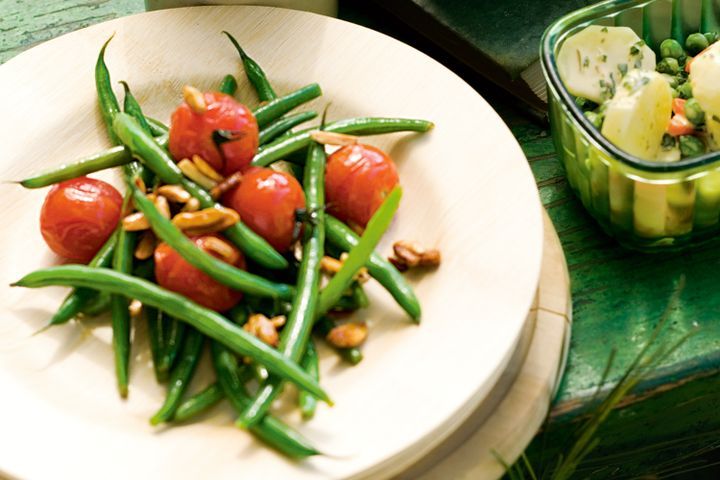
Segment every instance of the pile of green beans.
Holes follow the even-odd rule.
[[[238,415],[238,423],[271,447],[288,456],[300,459],[320,453],[308,440],[272,415],[269,408],[288,380],[299,388],[298,405],[304,419],[313,418],[319,400],[332,404],[319,382],[319,357],[312,335],[325,336],[336,324],[330,312],[349,311],[368,306],[368,298],[355,276],[363,266],[388,291],[414,322],[419,322],[421,311],[418,299],[398,270],[374,251],[398,208],[402,192],[397,186],[374,214],[362,235],[357,235],[347,225],[325,213],[325,148],[310,137],[313,129],[293,130],[317,116],[316,111],[289,112],[323,94],[318,84],[311,84],[279,97],[260,65],[249,56],[231,34],[224,32],[237,50],[246,78],[261,103],[253,112],[260,129],[258,150],[251,165],[265,167],[281,159],[298,158],[297,172],[307,200],[301,237],[302,257],[298,263],[279,253],[241,221],[221,232],[252,261],[248,271],[237,268],[202,250],[157,209],[140,185],[155,188],[161,184],[181,185],[204,208],[222,207],[207,191],[184,175],[168,152],[169,129],[159,121],[146,117],[126,81],[120,82],[125,93],[121,110],[104,57],[112,36],[102,45],[94,68],[99,109],[113,148],[17,182],[26,189],[40,188],[105,169],[122,167],[126,191],[123,210],[131,205],[144,216],[156,238],[174,249],[184,260],[217,281],[245,294],[242,302],[223,316],[155,283],[153,257],[138,262],[134,257],[138,234],[118,227],[87,266],[65,265],[34,271],[11,285],[22,287],[68,286],[72,289],[48,324],[52,326],[109,308],[113,333],[114,360],[119,394],[126,398],[130,379],[131,332],[133,323],[128,307],[131,300],[142,302],[156,380],[167,385],[166,399],[149,421],[154,424],[189,421],[226,399]],[[372,117],[352,118],[325,124],[324,116],[320,127],[326,131],[359,135],[429,131],[434,125],[426,120]],[[251,313],[288,316],[275,349],[242,328]],[[206,345],[209,349],[216,380],[192,395],[189,390]],[[342,266],[321,291],[321,261],[327,248],[349,253]],[[237,78],[229,74],[223,78],[218,90],[232,97],[238,89]],[[354,365],[363,358],[359,348],[337,349],[346,361]],[[259,383],[256,392],[246,389],[251,380]]]

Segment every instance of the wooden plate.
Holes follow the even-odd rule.
[[[321,407],[314,421],[303,424],[285,402],[277,411],[329,454],[297,464],[280,457],[232,426],[232,411],[219,409],[202,421],[178,428],[152,429],[147,420],[163,399],[163,388],[155,384],[141,337],[136,344],[129,401],[120,401],[115,393],[109,329],[105,324],[73,325],[31,337],[48,319],[65,293],[61,288],[32,291],[2,287],[0,303],[4,316],[0,326],[0,426],[0,470],[24,478],[70,477],[285,478],[382,478],[411,463],[457,428],[490,391],[513,353],[537,286],[542,249],[542,222],[537,190],[523,154],[508,129],[484,100],[458,77],[428,57],[399,42],[362,27],[312,14],[258,7],[209,7],[153,12],[104,23],[59,38],[28,51],[0,67],[0,90],[6,93],[0,111],[1,178],[14,179],[104,148],[107,143],[95,103],[92,68],[100,45],[114,32],[106,58],[115,80],[127,79],[149,115],[167,120],[184,83],[214,89],[224,74],[240,72],[236,54],[220,31],[229,29],[264,67],[281,93],[318,80],[326,95],[308,107],[320,110],[331,101],[330,119],[364,115],[406,116],[432,119],[438,127],[425,136],[402,134],[367,139],[395,157],[405,191],[402,208],[379,250],[387,252],[393,239],[416,239],[443,250],[443,264],[436,273],[412,277],[424,309],[423,325],[414,328],[385,292],[371,284],[372,307],[361,314],[372,326],[363,364],[347,369],[330,352],[322,352],[323,383],[336,402],[336,408]],[[2,286],[33,269],[58,261],[44,246],[36,223],[44,193],[3,184],[0,251]],[[243,81],[238,97],[252,104],[256,101]],[[100,176],[119,183],[112,172]],[[212,378],[205,374],[198,387]]]

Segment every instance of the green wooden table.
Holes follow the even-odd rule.
[[[685,275],[688,284],[672,314],[672,328],[666,336],[675,337],[697,327],[700,331],[658,367],[610,417],[600,432],[601,445],[580,473],[582,477],[621,478],[653,474],[663,477],[697,468],[704,469],[687,474],[694,478],[717,475],[707,467],[720,458],[720,375],[720,295],[716,295],[716,273],[720,265],[720,240],[681,253],[657,255],[638,254],[622,248],[597,227],[570,190],[554,151],[547,127],[524,115],[513,100],[445,56],[434,47],[360,0],[341,1],[340,17],[384,31],[425,51],[464,77],[495,107],[511,128],[527,156],[539,188],[542,202],[551,216],[565,250],[572,283],[574,322],[568,365],[546,429],[531,446],[530,455],[537,462],[541,456],[551,456],[566,446],[583,415],[592,407],[594,395],[613,349],[617,353],[607,381],[610,385],[620,377],[647,340],[681,275]],[[0,64],[36,44],[70,31],[113,18],[143,11],[143,0],[0,0]]]

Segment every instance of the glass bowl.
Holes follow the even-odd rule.
[[[585,207],[607,232],[625,246],[645,251],[678,249],[712,236],[720,229],[720,151],[671,163],[659,163],[643,160],[622,151],[609,142],[585,117],[561,82],[557,68],[556,57],[563,40],[589,24],[631,27],[657,54],[660,41],[671,36],[682,43],[687,35],[694,32],[720,31],[717,21],[720,5],[713,0],[609,0],[568,14],[551,25],[544,33],[541,44],[541,63],[547,84],[549,116],[553,141],[570,185]]]

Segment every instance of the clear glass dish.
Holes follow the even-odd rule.
[[[694,32],[720,31],[717,21],[720,5],[720,0],[610,0],[572,12],[552,24],[545,32],[541,44],[541,62],[548,88],[548,104],[552,137],[570,185],[585,207],[607,232],[625,246],[646,251],[678,249],[712,236],[720,230],[720,151],[671,163],[658,163],[646,161],[623,152],[608,141],[590,124],[563,85],[557,71],[556,56],[564,39],[588,25],[625,26],[632,28],[657,53],[661,40],[672,37],[682,42],[687,35]]]

